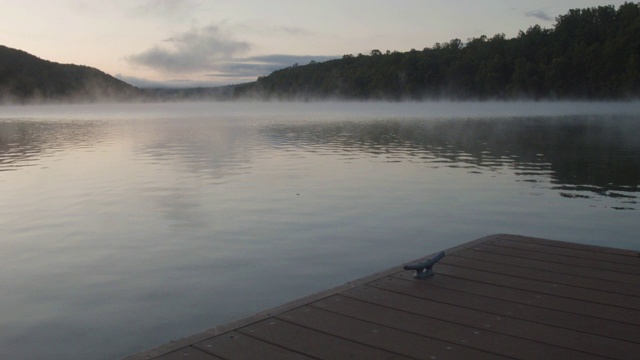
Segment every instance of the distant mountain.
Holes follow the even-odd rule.
[[[346,55],[339,59],[292,66],[259,78],[254,82],[215,88],[169,89],[139,89],[90,67],[49,62],[22,51],[0,46],[0,102],[129,100],[136,99],[155,101],[254,99],[277,99],[296,100],[319,99],[386,100],[473,99],[636,99],[640,97],[640,3],[626,2],[617,8],[611,5],[572,10],[556,18],[556,24],[549,30],[536,25],[509,39],[503,34],[462,40],[455,39],[418,50],[405,52],[372,50],[370,54]]]
[[[436,43],[433,47],[405,52],[372,50],[370,54],[345,55],[340,59],[277,70],[253,83],[238,85],[234,90],[234,97],[254,97],[266,99],[383,99],[387,100],[462,99],[627,99],[640,97],[640,3],[627,2],[619,7],[605,6],[571,10],[566,14],[558,17],[552,30],[535,25],[510,40],[502,33],[489,38],[484,36],[463,41],[455,39],[445,43]]]
[[[120,101],[140,96],[140,90],[97,69],[85,66],[66,64],[61,64],[44,60],[23,51],[0,45],[0,103],[23,103],[56,101],[69,102]]]

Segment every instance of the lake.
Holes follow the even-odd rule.
[[[0,106],[0,359],[117,359],[298,298],[492,233],[509,233],[632,249],[640,249],[640,103],[491,102],[377,103],[226,103]]]

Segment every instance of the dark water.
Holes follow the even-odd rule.
[[[218,104],[4,107],[0,117],[0,348],[0,359],[116,359],[398,264],[485,235],[504,232],[625,248],[639,249],[640,111],[638,104],[497,103],[373,104],[277,104]]]

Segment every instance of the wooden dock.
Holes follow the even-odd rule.
[[[637,251],[615,249],[511,235],[492,235],[446,250],[446,256],[433,267],[435,276],[418,280],[400,266],[229,324],[132,356],[126,360],[227,359],[558,359],[640,359],[640,257]]]

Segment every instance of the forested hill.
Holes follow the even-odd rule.
[[[454,98],[458,99],[521,98],[548,99],[616,99],[638,97],[640,93],[640,3],[625,3],[618,8],[607,6],[572,10],[556,19],[556,24],[550,29],[533,26],[508,40],[502,33],[489,38],[484,36],[463,41],[456,39],[421,50],[412,50],[405,53],[375,50],[366,55],[344,55],[342,59],[291,67],[276,71],[251,83],[236,87],[236,96],[254,96],[268,98],[420,99]]]
[[[115,101],[129,99],[140,94],[140,90],[94,68],[83,66],[67,64],[61,64],[44,60],[20,50],[13,49],[0,45],[0,103],[22,103],[38,101],[66,101],[81,102],[111,100]]]

